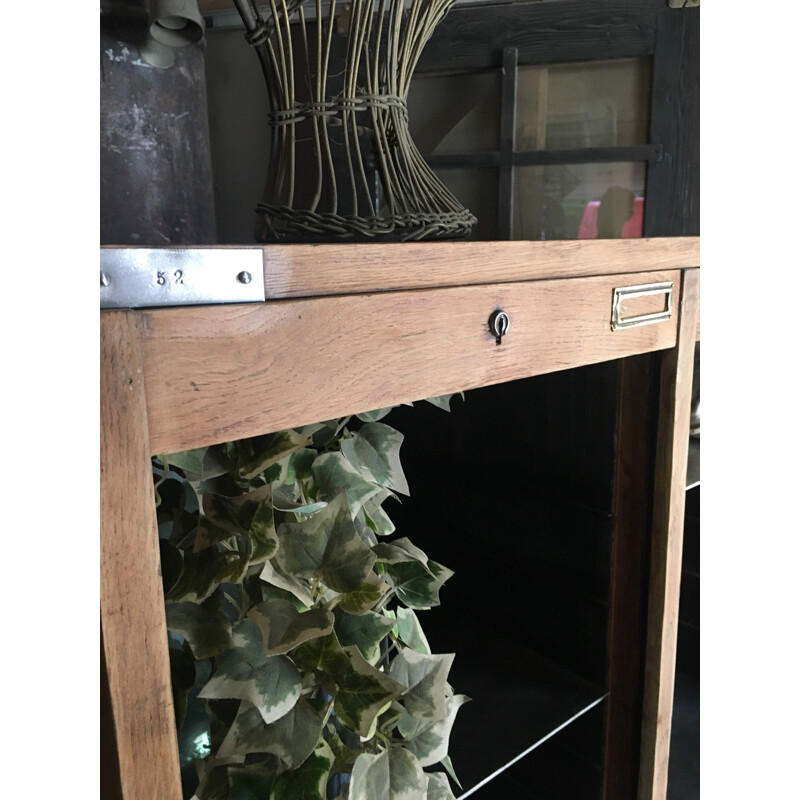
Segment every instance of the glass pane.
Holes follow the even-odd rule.
[[[412,138],[424,155],[439,154],[495,151],[499,149],[500,91],[500,75],[496,72],[465,75],[437,76],[423,76],[413,79],[408,99],[409,125]]]
[[[519,68],[518,83],[516,147],[517,151],[636,145],[648,143],[651,74],[651,59],[626,59],[609,62],[600,62],[547,66],[523,66]]]
[[[625,162],[519,167],[515,169],[515,190],[513,238],[549,240],[558,239],[612,238],[633,238],[642,236],[646,166],[645,162]]]
[[[439,168],[434,171],[452,194],[477,217],[477,223],[473,230],[471,240],[492,240],[497,238],[498,177],[497,170],[493,168]]]

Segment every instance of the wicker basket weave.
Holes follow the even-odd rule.
[[[287,242],[341,240],[414,240],[467,237],[477,220],[445,187],[423,159],[409,135],[406,99],[414,69],[424,46],[455,0],[390,0],[352,0],[347,5],[331,0],[270,0],[270,13],[265,20],[252,0],[234,0],[246,27],[246,38],[258,54],[266,80],[270,102],[271,152],[263,201],[257,205],[256,240],[264,242]]]

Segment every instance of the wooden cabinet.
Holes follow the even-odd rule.
[[[104,736],[105,754],[117,764],[124,800],[179,800],[181,793],[150,460],[152,454],[188,449],[418,399],[619,359],[607,679],[600,699],[605,699],[604,795],[609,800],[665,798],[675,657],[692,367],[698,315],[699,240],[688,238],[611,241],[287,246],[263,247],[266,299],[259,303],[105,311],[101,315],[101,612],[104,655],[115,737]],[[620,298],[622,320],[669,311],[649,324],[612,327],[615,290],[655,286],[654,290]],[[502,309],[511,323],[499,344],[487,325],[491,313]],[[529,672],[531,695],[549,693],[547,667]]]

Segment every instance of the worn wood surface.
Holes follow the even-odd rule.
[[[516,144],[517,112],[518,50],[514,47],[505,49],[503,56],[501,89],[500,140],[500,157],[498,185],[498,203],[497,226],[498,239],[512,240],[515,192],[514,188],[515,176],[512,159]]]
[[[172,452],[475,387],[669,347],[674,344],[676,320],[611,332],[610,323],[613,288],[652,281],[679,280],[678,271],[652,273],[325,298],[250,305],[141,310],[151,453]],[[509,313],[511,328],[499,347],[488,329],[488,317],[498,307]]]
[[[644,233],[648,236],[700,235],[700,65],[699,58],[700,36],[700,8],[691,8],[678,12],[664,7],[658,14],[653,73],[650,143],[664,147],[661,159],[650,163],[648,169],[644,224]]]
[[[613,529],[608,642],[608,692],[603,800],[622,800],[636,797],[639,771],[647,605],[647,583],[649,572],[649,542],[652,511],[652,487],[655,444],[655,425],[657,402],[657,370],[660,353],[636,356],[622,361],[619,369],[616,434],[616,461],[613,508]]]
[[[677,344],[663,359],[660,378],[661,384],[655,471],[644,694],[639,800],[665,800],[666,796],[678,625],[686,471],[688,451],[691,396],[697,316],[696,293],[698,274],[694,269],[684,272]]]
[[[666,237],[650,239],[547,241],[407,243],[389,244],[339,244],[266,246],[264,250],[266,297],[274,299],[427,288],[617,274],[696,267],[700,264],[699,237]]]
[[[663,6],[663,0],[605,0],[601,3],[591,0],[563,0],[559,2],[541,2],[472,8],[468,6],[454,8],[438,27],[422,54],[417,69],[418,73],[443,70],[456,71],[486,69],[500,66],[504,48],[518,47],[520,64],[547,63],[646,56],[653,53],[656,11]]]
[[[100,589],[102,633],[109,692],[119,758],[119,776],[124,800],[178,800],[182,797],[167,645],[167,636],[150,457],[143,367],[136,313],[120,311],[101,313],[101,441],[100,464],[101,498]]]

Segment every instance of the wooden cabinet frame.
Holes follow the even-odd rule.
[[[123,800],[180,800],[181,792],[151,467],[152,454],[191,448],[429,396],[622,357],[618,401],[617,466],[609,644],[609,690],[605,781],[608,800],[665,798],[674,673],[693,354],[698,322],[699,239],[679,238],[611,241],[267,246],[263,250],[268,301],[256,304],[101,312],[101,610],[104,688],[111,703],[103,738],[104,779]],[[672,321],[611,333],[611,288],[666,276],[676,281]],[[496,306],[514,304],[509,334],[498,348],[485,323]],[[366,365],[349,372],[346,384],[339,383],[337,362]]]

